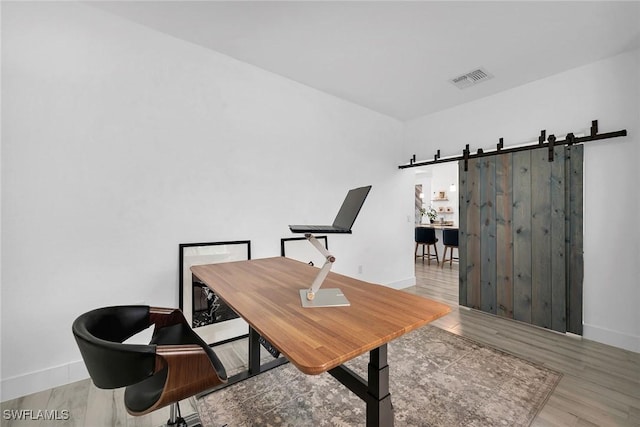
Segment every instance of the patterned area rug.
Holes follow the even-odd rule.
[[[390,368],[390,386],[396,426],[529,426],[561,378],[560,374],[511,355],[431,326],[426,326],[393,341],[388,346],[388,361]],[[203,397],[196,403],[204,427],[270,426],[365,426],[365,403],[328,374],[310,376],[303,374],[290,364],[285,365]],[[368,353],[345,364],[365,378],[368,360]]]

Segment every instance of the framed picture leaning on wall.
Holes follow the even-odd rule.
[[[192,275],[190,268],[194,265],[201,265],[246,260],[251,259],[251,249],[250,240],[238,241],[179,244],[179,306],[190,325],[208,344],[214,344],[248,335],[248,324],[242,319],[212,290]]]
[[[281,256],[285,256],[289,258],[304,262],[311,265],[321,268],[325,262],[325,260],[320,252],[304,237],[296,237],[292,238],[281,238]],[[315,236],[317,240],[324,244],[324,248],[328,249],[328,241],[327,236]]]

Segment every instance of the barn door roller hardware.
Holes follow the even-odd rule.
[[[466,144],[461,156],[455,156],[442,158],[439,149],[432,160],[416,162],[416,155],[414,154],[410,160],[409,164],[399,165],[400,169],[464,160],[464,170],[468,171],[468,159],[477,158],[503,153],[507,153],[531,150],[543,147],[548,147],[548,161],[554,161],[554,148],[557,146],[566,145],[570,146],[576,144],[625,136],[627,135],[626,129],[612,132],[598,134],[598,120],[593,120],[591,126],[589,135],[575,138],[574,133],[568,133],[563,140],[557,140],[555,135],[546,136],[546,130],[542,130],[537,143],[509,148],[504,148],[504,143],[503,138],[500,138],[495,150],[485,152],[482,148],[478,149],[476,153],[471,153],[469,144]]]

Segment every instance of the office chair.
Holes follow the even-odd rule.
[[[166,424],[173,426],[187,426],[187,421],[181,417],[178,402],[226,382],[227,378],[225,369],[215,353],[190,327],[179,309],[138,306],[113,306],[93,310],[81,315],[73,322],[72,330],[83,359],[93,382],[100,389],[111,389],[125,387],[124,402],[128,413],[135,416],[143,415],[163,407],[170,405],[170,418]],[[156,325],[149,345],[123,344],[125,340],[151,326]],[[189,425],[200,423],[195,413],[189,421]]]
[[[442,267],[444,267],[444,264],[447,260],[446,256],[447,252],[448,248],[450,252],[449,259],[450,267],[452,266],[452,262],[454,258],[453,253],[454,248],[458,250],[459,242],[459,229],[443,229],[443,236],[444,252],[443,256]]]
[[[431,259],[435,258],[438,265],[439,263],[439,259],[437,251],[436,242],[438,242],[435,233],[435,229],[431,228],[423,227],[416,227],[415,230],[415,257],[421,257],[424,262],[425,254],[425,245],[427,248],[427,255],[428,264],[430,264]],[[422,255],[418,255],[418,246],[422,244]],[[431,255],[430,249],[432,245],[434,249],[435,255]]]

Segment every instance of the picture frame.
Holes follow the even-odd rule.
[[[281,238],[281,256],[285,256],[289,258],[297,260],[319,268],[323,266],[326,261],[320,252],[304,237],[294,237],[292,238]],[[328,240],[327,236],[314,236],[317,240],[324,243],[324,247],[328,250]]]
[[[191,266],[247,260],[251,259],[251,244],[249,240],[235,241],[210,242],[198,243],[185,243],[179,245],[179,306],[188,322],[203,340],[209,344],[215,344],[234,340],[248,335],[248,324],[241,318],[217,296],[215,292],[194,277],[190,270]]]

